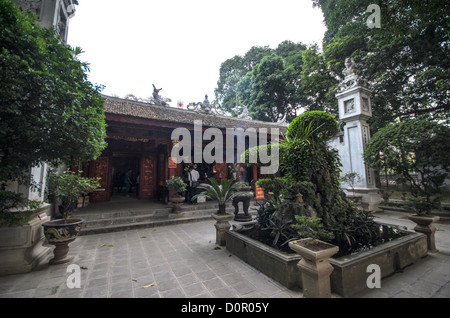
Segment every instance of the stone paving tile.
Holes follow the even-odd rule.
[[[69,254],[73,256],[73,263],[83,267],[81,271],[81,288],[68,288],[67,281],[72,272],[67,272],[67,264],[49,266],[46,261],[30,273],[0,277],[0,298],[85,298],[92,297],[103,298],[107,297],[120,298],[211,298],[295,298],[302,297],[302,290],[289,290],[226,251],[225,247],[217,248],[215,244],[215,232],[213,220],[202,222],[110,233],[82,236],[70,245]],[[437,247],[442,252],[429,255],[398,273],[382,280],[382,288],[363,291],[357,297],[375,298],[450,297],[450,270],[449,266],[450,226],[438,224],[440,230],[436,232]],[[393,214],[379,214],[384,220],[391,221],[411,227],[410,221]]]

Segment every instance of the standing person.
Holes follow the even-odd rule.
[[[129,192],[131,191],[132,183],[132,170],[130,169],[128,169],[127,173],[125,175],[124,179],[124,183],[126,187],[126,196],[129,197]]]
[[[192,197],[197,194],[197,192],[198,180],[200,176],[198,171],[194,168],[196,167],[194,166],[189,173],[189,191],[190,195],[189,199],[191,203],[196,204],[197,202],[197,200],[192,201]]]

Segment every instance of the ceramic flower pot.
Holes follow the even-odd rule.
[[[44,229],[44,234],[48,243],[54,245],[55,245],[54,254],[54,258],[50,260],[49,264],[53,265],[65,263],[69,262],[71,259],[68,255],[69,248],[68,244],[74,241],[78,234],[81,229],[81,225],[84,223],[84,219],[70,219],[66,220],[62,219],[58,219],[44,223],[42,225]]]
[[[173,206],[173,208],[172,212],[175,213],[180,213],[181,211],[181,206],[184,201],[185,201],[185,197],[179,196],[173,196],[169,198],[169,201],[172,202]]]

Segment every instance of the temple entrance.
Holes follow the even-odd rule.
[[[119,153],[117,154],[113,154],[112,161],[112,177],[111,196],[120,195],[134,198],[138,198],[139,194],[140,174],[140,155],[123,153]],[[125,176],[130,170],[129,176],[132,183],[128,188],[125,181]]]

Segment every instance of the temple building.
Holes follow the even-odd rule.
[[[183,129],[190,132],[193,140],[195,133],[195,124],[200,122],[202,133],[211,128],[225,136],[230,133],[230,129],[235,130],[240,127],[244,132],[253,130],[267,132],[267,137],[270,141],[272,128],[278,132],[277,137],[286,131],[286,125],[281,123],[271,123],[253,120],[247,116],[233,117],[220,114],[208,100],[207,95],[202,103],[191,104],[185,109],[170,106],[160,98],[155,91],[152,100],[148,102],[105,96],[104,110],[107,126],[107,138],[108,146],[98,159],[81,168],[86,172],[89,177],[101,177],[101,187],[91,194],[90,198],[91,202],[109,201],[112,196],[125,191],[122,185],[125,172],[131,169],[135,186],[132,193],[139,199],[159,199],[165,185],[165,181],[173,176],[185,177],[185,173],[194,163],[200,173],[200,180],[213,177],[219,180],[225,178],[236,177],[236,169],[241,172],[237,179],[248,182],[258,179],[260,172],[257,167],[250,168],[236,164],[239,153],[235,152],[232,162],[225,158],[216,162],[204,161],[194,161],[194,156],[189,160],[182,162],[176,162],[171,154],[173,149],[179,141],[171,136],[175,129]],[[201,151],[212,141],[202,139]],[[249,147],[249,136],[245,136],[245,148]],[[222,148],[217,150],[226,156],[226,149]],[[194,139],[191,146],[194,152]],[[239,147],[236,142],[235,148]]]

